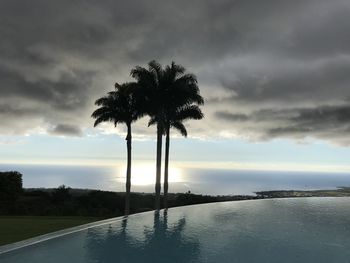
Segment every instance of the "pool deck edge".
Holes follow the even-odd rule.
[[[120,217],[116,217],[98,221],[69,228],[60,230],[53,232],[41,235],[13,243],[1,246],[0,247],[0,255],[8,252],[28,246],[32,245],[45,241],[62,236],[81,231],[88,229],[92,227],[101,226],[107,224],[113,223],[124,219],[126,217],[122,216]]]

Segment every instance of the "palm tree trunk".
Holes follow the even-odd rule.
[[[131,144],[132,140],[131,131],[131,124],[127,124],[127,135],[126,139],[127,143],[127,163],[126,182],[126,186],[125,205],[125,215],[129,215],[130,211],[130,198],[131,178]]]
[[[160,202],[161,182],[161,165],[162,145],[162,129],[161,124],[157,124],[157,149],[156,168],[156,175],[155,194],[155,209],[158,210],[160,209]]]
[[[168,194],[168,175],[169,157],[170,138],[170,127],[167,127],[166,130],[166,138],[165,151],[165,155],[164,174],[164,208],[167,208],[168,206],[167,200]]]

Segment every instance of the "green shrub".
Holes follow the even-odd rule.
[[[0,214],[7,213],[11,212],[12,209],[14,209],[14,204],[15,202],[22,193],[23,190],[22,185],[22,174],[18,172],[14,171],[10,171],[8,172],[0,172]]]
[[[16,171],[11,171],[9,172],[0,172],[0,200],[14,200],[18,198],[18,197],[22,192],[22,174]]]

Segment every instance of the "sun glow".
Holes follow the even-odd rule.
[[[156,168],[154,164],[142,163],[134,165],[133,164],[131,171],[131,184],[134,185],[151,185],[155,183],[156,172]],[[180,169],[176,167],[169,167],[169,183],[180,182],[184,181],[183,180],[182,174]],[[126,166],[122,166],[119,170],[119,177],[118,177],[120,181],[125,182],[126,170]],[[162,166],[162,181],[163,183],[164,170]]]

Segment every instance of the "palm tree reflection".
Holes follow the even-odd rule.
[[[184,217],[178,220],[177,223],[169,227],[167,211],[165,209],[162,214],[158,210],[154,214],[153,230],[148,230],[145,226],[144,233],[146,239],[142,242],[128,234],[128,225],[132,229],[132,220],[125,218],[122,222],[121,226],[117,231],[110,226],[108,231],[103,233],[99,233],[100,230],[94,229],[89,229],[87,240],[87,247],[89,262],[167,262],[193,262],[197,261],[199,254],[199,244],[197,240],[186,238],[183,233],[187,221]]]

